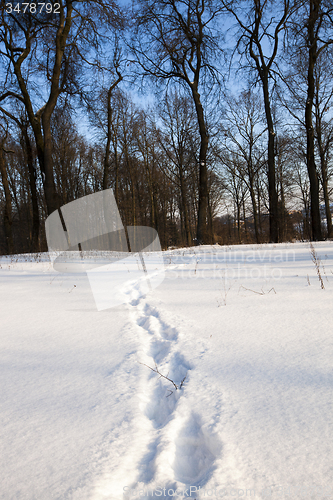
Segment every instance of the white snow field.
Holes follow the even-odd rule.
[[[98,312],[86,274],[60,274],[53,269],[46,255],[1,257],[0,262],[1,324],[0,347],[1,406],[0,411],[0,498],[6,500],[114,500],[144,498],[190,498],[322,499],[332,499],[333,491],[333,241],[315,244],[323,289],[307,243],[235,246],[207,246],[163,252],[166,279],[154,290],[140,297],[140,284],[124,287],[129,303]],[[148,368],[156,368],[178,386]]]

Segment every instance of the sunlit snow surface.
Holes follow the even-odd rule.
[[[332,498],[333,479],[333,243],[315,244],[325,290],[321,286],[307,243],[274,245],[219,247],[200,247],[164,252],[165,280],[159,287],[144,296],[130,286],[123,290],[130,302],[98,313],[86,274],[61,274],[53,270],[47,255],[38,256],[2,257],[0,261],[1,325],[0,498],[6,500],[88,500],[151,498],[207,498],[308,499]],[[155,362],[160,373],[173,380],[178,388],[143,364],[155,369]]]

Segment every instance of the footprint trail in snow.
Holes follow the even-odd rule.
[[[138,289],[132,289],[130,307],[131,320],[137,329],[142,349],[139,353],[138,361],[154,369],[158,368],[159,373],[165,375],[177,385],[178,389],[169,381],[150,370],[146,366],[142,366],[142,377],[140,391],[140,409],[143,415],[151,423],[150,432],[146,434],[147,444],[137,468],[138,472],[136,479],[128,488],[130,498],[130,492],[142,490],[151,498],[174,498],[172,492],[185,490],[187,486],[204,485],[212,474],[215,460],[221,453],[222,446],[218,436],[203,425],[198,411],[191,408],[185,394],[191,386],[191,371],[195,368],[179,348],[181,333],[180,329],[165,321],[162,313],[154,307],[150,305],[145,297],[138,299]],[[199,498],[194,492],[191,496]],[[180,386],[185,377],[184,385]],[[160,488],[165,488],[162,494]],[[175,324],[179,324],[176,318]]]

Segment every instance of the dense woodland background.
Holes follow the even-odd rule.
[[[98,0],[82,1],[53,0],[47,3],[1,2],[0,55],[0,254],[47,251],[44,224],[46,216],[77,198],[112,187],[125,225],[147,225],[157,229],[163,247],[215,243],[277,242],[305,239],[320,240],[333,237],[331,220],[333,129],[333,2],[318,0],[294,1],[284,0],[135,0],[132,4]]]

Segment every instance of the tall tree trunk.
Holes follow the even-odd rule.
[[[127,145],[125,145],[125,158],[129,173],[130,183],[131,194],[132,208],[132,221],[131,221],[133,226],[136,226],[136,202],[135,187],[135,183],[132,166],[131,164],[131,160],[129,157],[127,149]]]
[[[185,234],[185,243],[188,247],[192,245],[192,240],[190,228],[188,212],[187,201],[186,189],[184,180],[183,169],[182,165],[179,165],[179,171],[180,187],[181,191],[182,209],[183,214],[184,218]]]
[[[275,157],[275,135],[271,110],[269,93],[268,74],[267,70],[262,72],[262,77],[261,77],[263,86],[264,102],[266,119],[268,130],[268,183],[269,205],[270,236],[270,242],[275,243],[279,242],[279,237],[278,202],[278,198],[276,186]]]
[[[54,42],[55,46],[53,61],[53,67],[50,72],[51,76],[51,84],[50,91],[46,104],[36,113],[34,113],[32,103],[26,83],[21,70],[23,63],[30,53],[33,45],[32,40],[26,33],[26,46],[17,58],[12,58],[12,62],[17,81],[20,88],[25,108],[35,136],[38,158],[42,174],[47,211],[49,215],[61,206],[62,201],[55,188],[52,155],[51,117],[57,102],[60,92],[60,81],[63,58],[67,40],[72,24],[72,16],[73,8],[72,3],[70,0],[64,5],[60,2],[59,22]],[[42,118],[42,128],[40,123]]]
[[[213,219],[211,205],[209,193],[209,189],[208,192],[208,199],[207,197],[208,205],[208,232],[211,245],[212,244],[214,243],[213,223]]]
[[[33,155],[32,148],[26,125],[23,125],[22,130],[23,137],[26,150],[27,157],[27,161],[29,173],[29,182],[31,195],[32,209],[32,226],[31,249],[32,252],[39,250],[39,236],[40,220],[39,215],[37,194],[36,181],[36,169],[34,168]]]
[[[12,214],[11,197],[8,180],[6,164],[4,154],[4,144],[5,140],[3,139],[0,143],[0,166],[2,181],[4,189],[5,195],[5,201],[4,222],[5,234],[7,249],[8,254],[14,254],[14,248],[12,230]]]
[[[327,224],[327,237],[329,238],[333,237],[332,222],[330,206],[328,190],[327,162],[325,149],[327,149],[330,141],[329,136],[327,139],[325,147],[324,148],[322,137],[322,123],[320,114],[318,94],[318,90],[317,88],[316,97],[315,109],[316,117],[316,132],[318,148],[319,152],[321,169],[322,179],[322,184],[324,196],[325,205],[325,209]]]
[[[152,173],[149,167],[148,153],[147,151],[147,156],[145,160],[145,164],[147,177],[148,189],[150,203],[151,217],[151,222],[150,220],[151,225],[155,230],[156,228],[155,205],[154,200],[154,195],[153,184]]]
[[[281,197],[280,195],[281,200],[280,204],[279,229],[279,241],[282,242],[286,240],[287,233],[286,220],[285,194],[284,192],[283,171],[282,162],[279,155],[278,162],[278,166],[279,178]]]
[[[186,235],[184,221],[183,202],[181,196],[177,198],[178,203],[178,207],[180,216],[180,237],[181,235],[180,242],[181,246],[186,246]]]
[[[206,162],[209,138],[205,122],[203,108],[200,98],[200,95],[194,85],[192,85],[192,94],[194,99],[198,122],[201,141],[200,140],[199,163],[199,187],[198,214],[197,237],[197,244],[208,244],[212,243],[212,235],[209,233],[207,225],[208,205],[208,183],[207,166]]]
[[[241,244],[241,207],[238,200],[237,201],[237,227],[238,243]]]
[[[307,95],[305,111],[305,120],[307,143],[307,166],[310,184],[311,214],[311,218],[312,240],[319,241],[323,239],[322,235],[319,199],[319,184],[315,161],[314,146],[314,129],[312,119],[313,105],[315,88],[314,69],[317,58],[317,39],[315,35],[315,26],[318,19],[319,13],[320,0],[310,0],[310,13],[307,25],[308,29],[308,44],[309,48],[308,53]]]
[[[62,201],[60,196],[56,190],[54,178],[52,148],[51,118],[51,114],[47,112],[44,112],[42,118],[43,130],[44,134],[44,149],[43,153],[44,167],[44,172],[45,176],[44,181],[44,188],[47,210],[49,215],[60,208]]]
[[[111,128],[112,124],[112,115],[111,100],[112,86],[108,89],[107,102],[107,138],[105,150],[104,160],[103,181],[102,186],[104,190],[108,189],[109,164],[110,153],[111,141],[111,136],[112,132]]]
[[[325,209],[327,224],[327,238],[333,238],[332,218],[329,199],[328,190],[327,169],[326,164],[321,164],[322,170],[323,184],[323,188],[325,205]]]
[[[108,89],[107,100],[107,139],[104,160],[103,185],[102,183],[103,189],[105,191],[108,187],[109,165],[110,150],[112,135],[112,108],[111,103],[112,93],[115,88],[120,82],[123,78],[118,69],[118,63],[116,63],[115,68],[118,76],[117,78]],[[118,204],[118,166],[116,163],[116,201]],[[116,145],[114,145],[115,152],[116,154]]]
[[[259,227],[258,214],[256,199],[255,193],[253,185],[253,181],[251,178],[250,183],[250,193],[253,211],[254,225],[255,233],[256,243],[260,243]]]
[[[245,238],[246,244],[248,241],[248,233],[246,217],[245,202],[245,196],[243,196],[242,209],[243,207],[243,216],[244,224]]]

